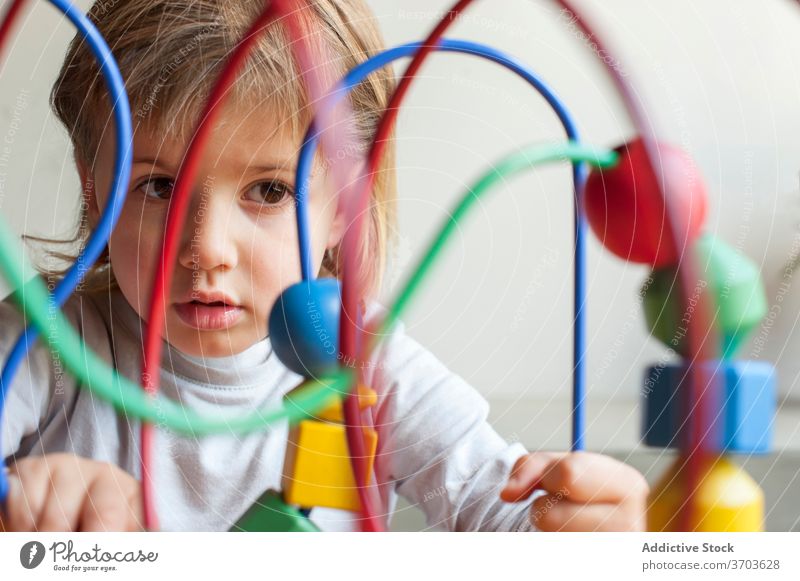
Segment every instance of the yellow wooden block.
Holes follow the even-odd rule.
[[[757,483],[742,469],[724,457],[712,457],[701,461],[698,480],[699,486],[695,492],[693,502],[687,502],[687,463],[685,458],[679,457],[651,492],[647,516],[649,531],[677,532],[682,528],[704,532],[759,532],[763,530],[764,514],[764,495]]]
[[[344,420],[342,403],[341,399],[337,399],[335,403],[315,414],[317,419],[342,423]],[[359,385],[357,389],[359,402],[359,406],[362,410],[377,404],[377,391],[362,385]]]
[[[360,511],[360,503],[351,467],[344,425],[335,423],[327,423],[310,420],[303,420],[290,429],[287,445],[282,484],[284,499],[287,503],[306,508],[320,506],[353,511]],[[377,445],[377,431],[365,428],[365,444],[368,456],[366,479],[370,477]]]

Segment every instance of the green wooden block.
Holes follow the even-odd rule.
[[[720,347],[725,357],[730,358],[767,313],[768,307],[765,292],[759,271],[755,264],[722,241],[710,235],[704,235],[695,243],[696,263],[701,272],[697,286],[691,290],[689,305],[680,305],[682,292],[676,267],[653,270],[650,279],[642,286],[643,305],[647,326],[651,333],[666,345],[685,357],[688,345],[687,334],[699,293],[710,291],[715,303],[715,322],[720,330],[722,343]]]
[[[229,530],[235,532],[319,532],[318,528],[297,509],[283,502],[279,492],[272,490],[268,490],[249,508]]]

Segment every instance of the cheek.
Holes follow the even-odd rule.
[[[124,208],[117,226],[111,236],[110,257],[114,275],[125,295],[130,299],[137,295],[141,295],[138,303],[144,305],[147,301],[152,285],[154,264],[157,257],[156,252],[162,240],[162,235],[158,228],[147,228],[148,221],[142,219],[140,209],[127,208]]]
[[[262,223],[255,229],[250,250],[252,258],[253,278],[262,280],[266,277],[274,280],[274,284],[282,288],[300,279],[299,251],[296,225],[293,215],[276,220],[270,220]]]
[[[287,287],[299,281],[301,277],[296,225],[294,215],[290,213],[288,216],[274,217],[260,221],[253,231],[253,239],[247,240],[246,244],[249,260],[247,277],[251,282],[252,287],[250,291],[259,317],[266,317],[279,294]]]

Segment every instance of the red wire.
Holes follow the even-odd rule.
[[[359,353],[358,338],[360,331],[358,324],[359,303],[365,292],[357,274],[358,270],[357,245],[362,236],[364,216],[369,214],[368,205],[376,173],[402,102],[418,71],[447,29],[472,0],[460,0],[444,16],[429,35],[408,65],[381,118],[367,158],[366,175],[362,175],[356,187],[356,195],[350,206],[349,227],[343,240],[342,314],[340,322],[340,333],[341,349],[344,361],[353,361],[363,369],[364,348]],[[343,406],[346,424],[348,445],[360,499],[363,507],[373,506],[380,503],[379,499],[373,500],[377,495],[364,479],[367,454],[362,434],[365,426],[364,416],[359,407],[356,392],[346,398]],[[386,527],[364,509],[367,530],[381,530]]]
[[[359,330],[356,325],[358,302],[363,293],[358,287],[358,276],[347,276],[357,271],[356,248],[363,226],[363,218],[368,212],[368,202],[380,160],[397,116],[400,104],[424,60],[432,52],[442,35],[462,11],[471,4],[472,0],[460,0],[441,20],[423,44],[407,68],[380,121],[368,158],[365,175],[361,179],[350,215],[352,227],[346,232],[344,244],[343,311],[340,332],[343,356],[347,360],[354,358]],[[667,227],[669,233],[687,231],[679,225],[680,216],[660,189],[660,184],[655,170],[658,154],[651,127],[646,123],[643,108],[624,78],[608,59],[601,59],[609,72],[645,147],[649,163],[650,178],[659,188],[668,217]],[[689,476],[689,489],[693,491],[700,460],[694,452],[704,450],[706,439],[702,433],[708,398],[713,395],[713,390],[700,390],[701,377],[696,365],[691,365],[689,376],[689,401],[697,401],[697,410],[693,409],[688,450],[690,463]],[[717,342],[711,320],[708,298],[701,294],[688,332],[690,362],[713,359]],[[360,436],[361,416],[355,397],[351,396],[346,399],[344,410],[348,427],[348,438],[357,479],[362,473],[358,460],[364,456],[364,446]],[[556,0],[595,45],[599,54],[611,54],[595,32],[567,0]],[[690,251],[678,267],[685,296],[684,304],[688,304],[691,291],[698,280],[694,257]],[[677,248],[677,254],[683,257],[686,249]],[[359,353],[356,364],[362,361],[363,353]],[[670,243],[679,244],[674,234]]]
[[[701,293],[696,297],[697,303],[688,328],[688,357],[689,365],[688,382],[689,388],[685,393],[686,408],[690,421],[689,436],[685,444],[685,451],[688,455],[687,478],[687,510],[681,512],[682,523],[681,528],[687,531],[695,506],[695,493],[700,476],[701,464],[709,448],[708,433],[703,430],[703,425],[710,425],[709,410],[714,409],[713,400],[717,396],[716,373],[709,382],[704,369],[696,364],[717,359],[719,344],[717,329],[713,324],[712,310],[707,293]],[[698,271],[694,254],[691,249],[679,248],[674,232],[685,232],[689,230],[680,223],[681,216],[663,190],[655,170],[659,159],[652,126],[645,122],[645,114],[640,99],[634,97],[633,89],[613,64],[615,59],[601,59],[611,76],[644,145],[649,162],[647,170],[651,172],[649,179],[657,186],[663,200],[667,215],[667,226],[671,241],[680,257],[678,272],[684,293],[684,308],[691,302],[693,289],[698,288]],[[573,6],[570,0],[555,0],[595,45],[597,54],[612,55],[595,31]]]
[[[11,30],[17,19],[26,0],[14,0],[7,10],[3,17],[3,20],[0,24],[0,56],[5,46],[6,42]]]
[[[191,191],[199,173],[201,157],[227,93],[235,81],[237,74],[257,40],[260,32],[264,29],[278,16],[286,17],[290,30],[297,31],[296,12],[307,8],[305,0],[273,0],[267,2],[263,11],[234,50],[233,54],[216,83],[207,102],[196,131],[186,151],[185,161],[176,178],[173,194],[168,212],[162,251],[157,263],[148,315],[142,376],[142,386],[151,395],[155,395],[159,389],[161,354],[161,340],[166,312],[166,296],[172,282],[172,274],[191,197]],[[152,425],[143,422],[141,434],[142,460],[142,490],[144,507],[145,525],[148,530],[158,529],[151,469],[153,436]],[[296,35],[299,41],[302,36]]]
[[[180,234],[187,214],[191,188],[196,180],[201,156],[219,112],[219,107],[261,31],[282,12],[293,25],[294,16],[284,8],[294,3],[305,6],[300,0],[275,0],[269,3],[237,47],[211,93],[200,122],[186,153],[186,161],[177,177],[166,225],[164,243],[158,262],[149,311],[142,376],[143,388],[151,395],[157,394],[160,376],[161,342],[165,314],[166,290],[171,287],[172,269],[167,267],[176,261]],[[366,175],[360,185],[353,209],[367,207],[378,166],[404,97],[422,64],[448,28],[473,0],[460,0],[439,22],[407,67],[380,121],[368,158]],[[355,249],[362,230],[364,212],[353,210],[352,227],[345,235],[343,279],[343,311],[341,319],[341,348],[345,361],[362,356],[357,350],[358,324],[356,315],[360,296]],[[365,518],[365,530],[383,530],[384,526],[375,514],[371,488],[364,482],[367,456],[363,439],[363,418],[355,392],[344,403],[348,445]],[[697,410],[691,414],[690,443],[688,447],[690,482],[697,479],[699,463],[696,452],[704,450],[705,440],[702,430],[709,390],[700,390],[697,371],[692,364],[689,379],[689,401],[697,401]],[[706,361],[714,357],[715,338],[706,298],[701,294],[688,332],[690,361]],[[608,61],[603,61],[620,93],[647,151],[653,180],[659,185],[655,171],[657,149],[649,126],[645,124],[643,112],[626,81]],[[151,424],[143,422],[141,430],[142,464],[142,488],[146,529],[158,530],[151,470],[153,432]],[[687,304],[698,277],[692,254],[688,253],[679,270]],[[599,52],[609,54],[594,31],[567,0],[556,0],[598,47]],[[25,0],[13,0],[0,26],[0,50],[4,45],[8,34]],[[669,219],[668,224],[672,231],[685,231],[675,227],[679,218],[662,192]],[[705,342],[701,332],[709,329],[710,342]],[[689,486],[690,501],[695,487]]]

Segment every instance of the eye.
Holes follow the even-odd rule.
[[[174,183],[170,178],[162,177],[151,177],[139,184],[135,189],[140,191],[147,197],[163,200],[167,199],[171,196],[174,185]]]
[[[245,194],[246,199],[260,203],[269,206],[277,206],[284,202],[286,199],[294,196],[293,189],[287,184],[278,180],[260,182],[251,187]]]

